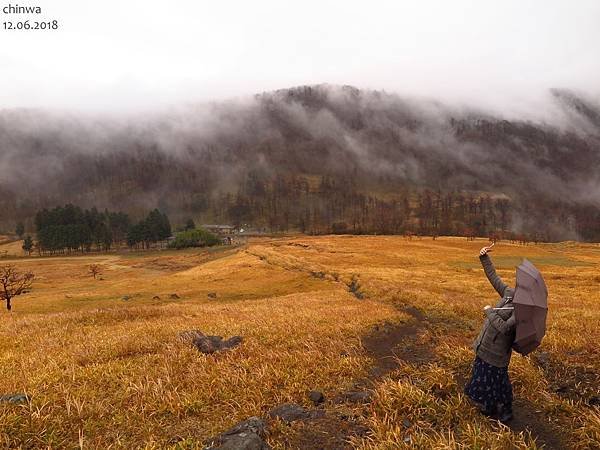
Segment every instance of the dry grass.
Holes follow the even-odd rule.
[[[418,448],[536,448],[535,439],[544,440],[544,433],[556,431],[567,448],[600,448],[600,414],[585,401],[598,393],[600,325],[599,246],[571,243],[525,246],[498,243],[492,256],[498,260],[500,276],[514,284],[514,263],[521,255],[530,258],[543,270],[550,293],[549,328],[541,350],[550,354],[550,363],[542,368],[532,359],[515,355],[510,368],[516,396],[540,414],[529,435],[480,417],[461,394],[473,356],[469,345],[482,321],[481,308],[495,296],[478,265],[477,250],[486,242],[451,238],[407,240],[397,237],[337,237],[257,240],[245,248],[210,254],[198,251],[17,260],[16,264],[37,274],[33,292],[14,301],[13,313],[0,313],[0,393],[27,392],[33,400],[25,406],[0,405],[0,447],[20,448],[200,448],[200,441],[249,416],[262,415],[281,402],[294,401],[307,405],[306,391],[320,388],[330,397],[367,374],[373,362],[360,342],[375,323],[413,321],[401,308],[416,305],[428,318],[420,336],[431,354],[431,363],[401,361],[398,368],[377,381],[375,398],[369,405],[352,407],[352,413],[372,430],[365,438],[352,438],[352,446],[365,449]],[[245,342],[235,350],[211,356],[201,355],[178,340],[179,331],[194,328],[227,337],[240,334]],[[299,428],[273,423],[268,441],[280,449]],[[101,264],[103,280],[93,280],[86,271],[89,263]],[[360,301],[348,290],[352,283],[366,298]],[[179,300],[168,298],[177,292]],[[206,297],[214,291],[216,299]]]
[[[25,254],[22,248],[23,240],[18,240],[14,241],[9,238],[5,236],[0,236],[0,257],[8,257],[21,256]]]

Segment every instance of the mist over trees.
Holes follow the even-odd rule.
[[[95,118],[27,110],[0,111],[0,228],[12,229],[18,220],[30,231],[37,210],[69,202],[84,208],[119,210],[140,221],[155,205],[179,225],[192,216],[197,223],[228,223],[278,231],[297,230],[308,233],[404,233],[482,235],[501,231],[549,240],[568,239],[600,240],[600,106],[568,91],[554,90],[549,100],[557,119],[547,123],[531,120],[507,120],[489,113],[349,87],[318,85],[264,93],[249,99],[183,108],[165,113],[123,120]],[[108,246],[108,234],[119,241],[126,239],[144,247],[149,232],[138,222],[132,235],[128,227],[106,231],[101,226],[78,245]]]

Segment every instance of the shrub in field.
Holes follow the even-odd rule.
[[[98,264],[92,264],[88,267],[88,271],[93,278],[96,279],[96,277],[102,273],[101,266]]]
[[[177,234],[174,240],[169,243],[169,248],[181,249],[185,248],[211,246],[218,244],[220,241],[217,236],[201,228],[196,228],[196,229],[184,231]]]

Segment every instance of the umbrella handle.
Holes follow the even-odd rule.
[[[512,310],[515,308],[513,307],[500,307],[498,308],[493,308],[491,309],[498,310]]]

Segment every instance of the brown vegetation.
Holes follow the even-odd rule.
[[[36,289],[10,314],[0,315],[0,393],[24,392],[31,399],[22,406],[0,404],[0,446],[11,448],[143,448],[200,449],[204,440],[251,416],[268,417],[268,412],[281,403],[294,402],[312,409],[307,393],[315,389],[324,393],[323,418],[289,425],[269,418],[266,440],[275,448],[327,448],[328,443],[361,449],[420,448],[563,448],[597,448],[600,437],[600,413],[594,403],[600,393],[594,375],[599,373],[600,292],[596,281],[600,257],[598,245],[569,243],[521,246],[505,242],[497,243],[493,257],[502,278],[514,284],[514,265],[525,255],[543,271],[549,290],[548,332],[541,348],[530,357],[514,356],[510,370],[518,402],[515,423],[509,428],[480,416],[461,393],[473,358],[470,344],[482,322],[481,308],[496,296],[482,273],[477,256],[485,240],[468,241],[457,238],[410,240],[399,237],[304,237],[252,240],[248,246],[204,258],[196,251],[24,259],[15,263],[21,272],[36,270]],[[244,337],[241,345],[227,352],[205,355],[180,340],[179,333],[192,328],[211,335]],[[109,280],[90,288],[87,275],[78,270],[82,264],[102,264]],[[171,262],[165,267],[155,263],[162,257]],[[346,393],[357,391],[358,403]],[[181,298],[175,301],[168,298],[175,291]]]
[[[98,275],[100,275],[102,272],[101,266],[98,264],[92,264],[88,266],[88,271],[93,278],[96,279]]]

